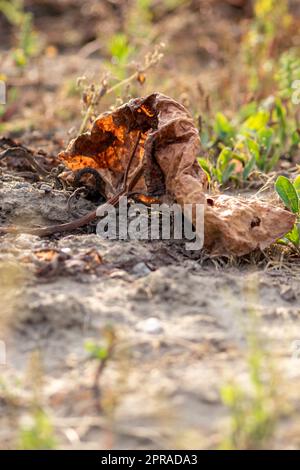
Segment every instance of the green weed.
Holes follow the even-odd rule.
[[[55,432],[50,417],[47,413],[44,405],[43,404],[43,394],[44,374],[41,355],[38,350],[31,354],[28,366],[27,375],[25,379],[28,383],[30,388],[31,394],[29,405],[29,413],[21,423],[19,429],[18,444],[18,448],[22,450],[46,450],[55,449],[56,445]]]
[[[257,322],[256,312],[250,308],[249,313],[250,325],[246,332],[247,352],[246,361],[248,373],[247,372],[248,384],[242,385],[235,380],[224,385],[221,389],[221,399],[228,410],[230,415],[230,424],[229,433],[224,440],[221,447],[225,449],[235,450],[258,449],[262,449],[266,448],[274,434],[279,417],[285,411],[279,399],[278,388],[278,373],[275,369],[270,356],[266,349],[262,340],[259,335],[259,326]]]
[[[299,248],[300,244],[300,176],[297,176],[295,180],[292,183],[286,176],[279,176],[275,183],[275,188],[277,193],[286,207],[290,210],[297,215],[297,221],[291,231],[285,235],[283,239],[279,240],[279,242],[287,245],[291,244],[297,248]]]
[[[56,443],[54,436],[54,430],[51,421],[49,417],[44,410],[40,409],[36,409],[31,416],[28,423],[24,424],[20,429],[19,448],[22,450],[48,450],[55,449]]]

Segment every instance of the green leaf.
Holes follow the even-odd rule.
[[[291,138],[292,140],[292,145],[297,146],[295,147],[299,146],[300,142],[300,132],[297,130],[295,130],[292,134]]]
[[[279,129],[280,139],[283,145],[286,140],[287,134],[286,130],[287,126],[286,114],[287,114],[286,110],[283,105],[280,99],[277,99],[275,105],[275,113],[278,119],[279,123]]]
[[[210,183],[211,180],[211,169],[209,164],[207,160],[204,158],[199,157],[198,160],[198,162],[201,167],[206,174]]]
[[[128,58],[128,57],[132,51],[132,47],[129,45],[127,36],[125,34],[121,33],[117,33],[111,37],[108,44],[108,49],[110,54],[121,64],[123,64]]]
[[[225,170],[222,175],[222,183],[224,183],[228,181],[234,172],[236,166],[237,165],[233,162],[229,164]]]
[[[260,161],[260,157],[259,146],[255,140],[248,138],[246,140],[246,144],[252,158],[254,158],[256,162],[258,162]]]
[[[270,153],[269,152],[271,148],[274,136],[274,130],[270,128],[266,127],[261,129],[260,129],[258,133],[258,142],[264,149],[266,153]]]
[[[244,158],[240,155],[234,152],[228,147],[224,147],[221,152],[217,160],[216,171],[217,169],[217,177],[219,182],[223,184],[227,182],[232,176],[235,170],[236,166],[236,162],[231,160],[236,160],[241,161],[244,165]]]
[[[285,235],[285,238],[289,240],[291,242],[297,247],[299,246],[300,241],[300,237],[299,230],[297,224],[295,224],[293,228],[289,233]]]
[[[91,357],[95,359],[102,360],[106,359],[108,355],[108,351],[107,348],[100,346],[96,344],[91,341],[87,341],[85,344],[85,350],[89,353]]]
[[[258,131],[266,126],[268,122],[270,117],[270,113],[266,110],[260,110],[255,114],[251,116],[244,122],[243,126],[246,130],[247,129],[255,131]]]
[[[243,400],[244,396],[244,393],[237,384],[225,384],[221,389],[221,398],[224,404],[229,407],[236,407]]]
[[[288,208],[294,213],[298,213],[299,211],[299,201],[297,193],[295,188],[288,178],[284,176],[279,176],[276,181],[275,184],[275,188],[278,194],[287,208]]]
[[[241,107],[238,113],[240,117],[240,118],[243,122],[245,120],[257,112],[257,102],[253,101],[251,102],[246,104]]]
[[[298,175],[294,181],[293,185],[297,193],[299,200],[300,198],[300,175]]]
[[[42,409],[37,409],[31,417],[32,421],[27,422],[23,425],[21,425],[20,434],[19,440],[20,440],[19,446],[21,450],[50,450],[55,448],[56,444],[54,433],[54,429],[51,421],[47,414]]]
[[[255,161],[255,157],[252,157],[245,166],[243,172],[243,179],[246,180],[247,180],[249,176],[255,165],[256,159]]]
[[[216,114],[214,129],[219,139],[227,141],[230,137],[233,137],[234,133],[234,129],[233,127],[225,115],[220,112]]]
[[[4,0],[0,1],[0,12],[4,14],[9,22],[13,25],[18,26],[20,26],[22,22],[23,18],[23,13],[21,7],[20,9],[21,5],[16,4],[16,2],[12,2],[7,0]]]
[[[267,171],[268,167],[268,166],[272,166],[270,162],[268,162],[268,157],[271,151],[274,135],[274,130],[270,128],[266,127],[265,127],[261,129],[260,129],[257,134],[257,142],[259,146],[260,150],[259,160],[257,161],[257,165],[259,169],[263,171]]]
[[[224,147],[220,153],[218,158],[217,161],[217,166],[221,171],[225,169],[232,158],[232,154],[233,154],[232,150],[228,147]]]

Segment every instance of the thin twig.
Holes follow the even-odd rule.
[[[95,374],[93,387],[93,391],[95,402],[96,410],[99,414],[102,413],[101,397],[101,393],[100,380],[108,361],[111,357],[111,355],[113,351],[114,346],[114,342],[112,341],[108,348],[107,353],[107,354],[99,363],[96,370]]]
[[[99,208],[89,212],[84,216],[77,219],[71,222],[60,224],[42,227],[30,228],[13,226],[5,227],[0,227],[0,234],[17,233],[26,233],[39,236],[48,236],[56,233],[70,231],[74,230],[88,224],[92,221],[98,216],[100,216],[99,210],[104,213],[108,205],[116,205],[121,197],[123,196],[124,192],[120,192],[120,193],[114,196]]]
[[[125,172],[123,182],[123,188],[121,188],[125,191],[128,178],[128,176],[132,162],[139,144],[141,136],[141,131],[139,131],[137,137],[134,147],[128,162]]]
[[[76,199],[79,194],[82,193],[86,193],[87,191],[85,187],[78,187],[69,197],[67,203],[67,210],[70,215],[72,211],[71,209],[71,205],[74,199]]]

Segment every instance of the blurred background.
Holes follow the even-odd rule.
[[[169,95],[186,105],[195,117],[221,110],[228,111],[231,115],[246,103],[267,96],[278,88],[275,77],[283,60],[287,61],[298,54],[300,46],[300,2],[296,0],[169,0],[162,1],[150,0],[23,0],[0,0],[0,78],[8,83],[8,105],[0,110],[0,130],[16,133],[29,129],[50,130],[59,132],[80,125],[83,109],[88,103],[93,85],[108,88],[120,84],[95,107],[97,112],[124,101],[130,97],[158,91]],[[141,72],[132,79],[123,83],[137,71]]]

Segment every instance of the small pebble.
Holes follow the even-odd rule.
[[[32,185],[26,182],[19,182],[15,184],[15,189],[22,189],[26,188],[31,189],[32,187]]]
[[[142,277],[147,275],[152,272],[151,271],[148,267],[144,262],[139,262],[133,267],[132,272],[134,274],[140,277]]]
[[[137,325],[137,329],[146,333],[151,334],[157,334],[161,333],[165,330],[164,329],[160,320],[154,317],[153,317],[148,318],[148,319],[140,321]]]

